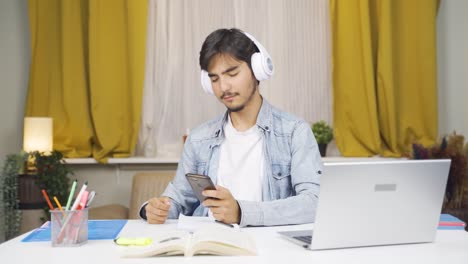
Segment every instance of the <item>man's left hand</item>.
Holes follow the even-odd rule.
[[[217,185],[215,190],[205,190],[202,194],[207,197],[208,197],[202,204],[210,209],[215,219],[222,222],[230,224],[239,224],[240,220],[240,210],[239,206],[237,202],[232,195],[229,190],[221,186]]]

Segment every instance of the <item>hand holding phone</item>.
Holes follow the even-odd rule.
[[[186,177],[194,192],[199,201],[203,202],[207,197],[201,194],[205,190],[216,190],[216,188],[211,179],[209,176],[197,174],[188,173],[187,172]]]
[[[190,184],[195,194],[199,200],[205,207],[209,208],[213,215],[216,220],[224,223],[231,224],[240,224],[240,208],[238,203],[232,195],[229,190],[221,186],[217,189],[209,177],[205,175],[194,174],[188,173],[186,177]],[[206,190],[216,190],[216,195],[207,197],[201,193]]]

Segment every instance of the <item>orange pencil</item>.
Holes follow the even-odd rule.
[[[64,212],[62,207],[56,196],[53,196],[53,198],[59,209],[62,213],[63,217],[65,218],[66,216],[65,212]]]
[[[54,208],[45,190],[46,189],[42,189],[42,193],[48,205],[51,210],[54,210]]]
[[[63,209],[61,205],[56,196],[53,197],[53,198],[58,207],[60,211],[63,211]]]

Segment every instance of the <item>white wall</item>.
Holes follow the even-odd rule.
[[[24,113],[25,98],[27,89],[30,56],[29,35],[29,28],[27,10],[27,0],[1,0],[0,3],[0,166],[3,166],[3,162],[6,154],[19,152],[22,148],[22,117]],[[4,238],[2,233],[0,233],[0,243]]]
[[[466,13],[468,10],[468,1],[464,0],[443,0],[439,10],[437,25],[437,42],[438,78],[439,100],[439,134],[441,135],[449,133],[455,130],[458,133],[465,135],[466,140],[468,140],[468,17]]]
[[[0,159],[2,164],[6,154],[18,152],[22,149],[22,118],[24,114],[24,107],[28,81],[30,54],[30,43],[28,17],[27,0],[2,0],[0,3]]]

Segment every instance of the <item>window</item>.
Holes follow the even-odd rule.
[[[253,35],[263,44],[272,57],[275,67],[275,74],[272,79],[262,82],[260,86],[260,93],[274,106],[310,121],[324,120],[332,124],[331,69],[331,51],[328,0],[311,1],[307,0],[290,1],[286,0],[238,1],[201,0],[197,1],[183,0],[150,0],[149,7],[146,66],[142,121],[136,154],[149,157],[160,156],[179,156],[182,148],[182,137],[187,128],[192,128],[223,113],[226,108],[212,96],[204,93],[200,83],[200,68],[198,64],[199,51],[206,36],[216,29],[236,27]]]

